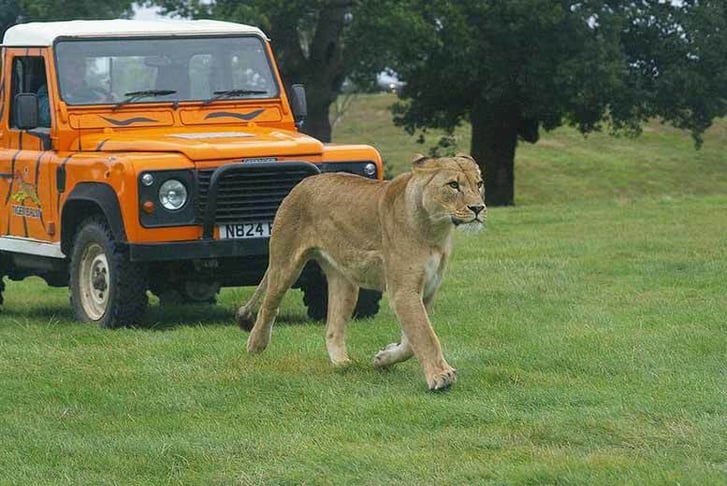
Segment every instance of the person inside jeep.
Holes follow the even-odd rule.
[[[67,57],[65,64],[60,65],[60,74],[61,96],[66,103],[77,104],[110,103],[114,101],[113,96],[98,86],[92,86],[87,83],[87,60],[83,57]]]
[[[48,128],[51,124],[50,105],[47,84],[44,80],[36,93],[38,101],[38,127]]]

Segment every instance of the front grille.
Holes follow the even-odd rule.
[[[314,165],[303,162],[277,162],[261,164],[241,164],[229,165],[214,169],[197,170],[197,214],[200,222],[206,225],[272,221],[277,210],[284,197],[304,178],[319,172]],[[216,208],[212,209],[207,206],[216,204]],[[216,196],[212,193],[215,189],[212,185],[216,186]],[[212,222],[206,219],[212,217]]]

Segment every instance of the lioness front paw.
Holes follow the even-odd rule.
[[[442,371],[431,376],[427,379],[429,390],[434,391],[444,390],[452,385],[456,382],[457,378],[457,374],[456,369],[450,367]]]

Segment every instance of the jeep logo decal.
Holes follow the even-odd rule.
[[[9,198],[18,204],[12,204],[12,211],[15,216],[25,217],[35,219],[42,219],[42,212],[40,208],[41,204],[35,184],[26,181],[28,174],[27,166],[24,170],[24,174],[17,170],[13,177],[13,182],[17,184],[17,190]],[[29,206],[25,206],[29,202],[37,207]]]

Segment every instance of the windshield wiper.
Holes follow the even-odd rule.
[[[135,91],[124,93],[125,99],[121,101],[114,105],[113,110],[115,110],[124,105],[145,97],[151,97],[162,96],[174,94],[178,91],[174,90],[162,89],[155,89],[153,90],[145,90]]]
[[[203,106],[211,103],[217,100],[230,97],[246,95],[255,94],[267,94],[266,90],[237,89],[236,89],[232,89],[228,90],[213,91],[214,96],[202,102]]]

